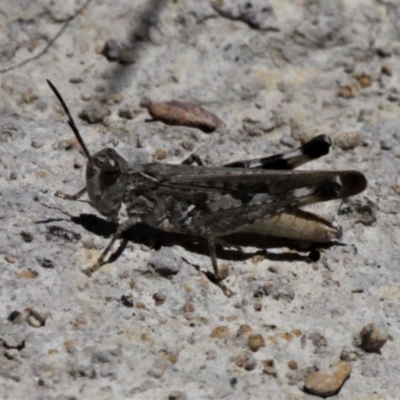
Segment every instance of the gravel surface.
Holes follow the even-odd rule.
[[[310,1],[268,0],[85,1],[14,0],[0,2],[0,318],[0,399],[81,399],[308,399],[336,395],[340,399],[400,399],[400,265],[400,91],[400,2],[396,0],[328,0]],[[271,240],[264,239],[265,252],[253,247],[220,251],[219,264],[230,272],[224,284],[236,294],[230,298],[204,275],[211,267],[205,244],[177,235],[163,234],[141,224],[130,230],[126,246],[89,279],[82,271],[94,263],[117,226],[104,220],[85,200],[73,202],[54,196],[57,190],[72,194],[84,188],[86,161],[46,80],[50,79],[63,95],[91,152],[111,146],[133,164],[157,161],[176,164],[195,152],[210,166],[292,150],[317,134],[328,134],[335,143],[330,154],[303,169],[355,169],[365,174],[369,184],[367,191],[346,201],[333,201],[311,208],[334,219],[343,229],[342,244],[321,251],[321,259],[311,262],[308,255],[281,246],[273,249]],[[224,122],[213,132],[149,121],[149,112],[140,105],[144,98],[156,103],[174,101],[197,103]]]

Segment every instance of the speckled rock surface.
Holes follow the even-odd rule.
[[[400,303],[400,40],[400,2],[393,0],[291,1],[283,0],[258,1],[87,1],[71,0],[60,2],[18,0],[0,3],[0,341],[0,398],[5,399],[250,399],[315,399],[303,391],[306,377],[344,361],[351,363],[351,374],[336,397],[342,399],[400,399]],[[85,160],[45,79],[51,79],[63,95],[91,151],[111,145],[129,161],[178,163],[195,151],[209,166],[286,151],[319,133],[330,135],[335,144],[329,155],[304,167],[308,169],[355,169],[364,173],[370,182],[367,191],[347,202],[329,202],[312,209],[335,218],[344,230],[343,245],[323,250],[321,259],[315,262],[286,248],[268,249],[265,256],[246,246],[241,254],[232,248],[220,253],[220,264],[230,271],[225,283],[236,295],[229,298],[203,274],[212,267],[205,247],[179,237],[157,234],[141,224],[130,232],[127,247],[89,279],[81,271],[94,263],[114,230],[86,201],[69,202],[53,195],[58,190],[73,194],[84,186]],[[227,128],[208,134],[197,129],[145,122],[150,116],[139,104],[144,97],[159,102],[174,100],[196,102],[219,117]],[[353,337],[371,322],[385,332],[385,342],[378,352],[368,352],[353,344]]]

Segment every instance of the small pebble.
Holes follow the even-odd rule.
[[[230,383],[233,387],[234,386],[238,383],[238,379],[235,377],[234,377],[230,379]]]
[[[387,96],[388,101],[392,102],[396,102],[400,100],[400,95],[397,93],[389,93],[388,98]]]
[[[285,340],[289,342],[293,340],[293,334],[290,332],[283,332],[279,334],[279,338],[280,337]]]
[[[133,119],[134,115],[132,111],[129,107],[125,106],[127,107],[120,108],[118,111],[118,116],[122,118],[130,120]]]
[[[23,314],[20,312],[16,310],[10,313],[7,319],[14,324],[18,324],[22,322],[24,319]]]
[[[369,352],[380,353],[380,349],[384,346],[388,339],[388,334],[385,328],[374,323],[370,323],[363,327],[360,333],[360,337],[361,341],[360,346],[364,351]]]
[[[81,148],[78,141],[75,137],[73,137],[71,138],[58,141],[57,145],[57,149],[60,150],[70,151],[71,150],[80,150]]]
[[[104,55],[109,61],[117,61],[118,59],[119,54],[120,50],[120,46],[116,40],[114,39],[110,39],[108,40],[107,40],[103,47],[101,49],[97,49],[97,52]]]
[[[340,88],[338,91],[338,97],[342,97],[343,98],[348,99],[352,98],[356,96],[356,94],[353,88],[349,86],[347,86]]]
[[[132,293],[127,295],[122,295],[121,298],[121,303],[126,307],[130,308],[134,307],[134,302]]]
[[[166,158],[167,156],[167,151],[164,149],[157,149],[154,154],[155,159],[158,160],[162,160]]]
[[[24,231],[23,230],[20,234],[22,238],[25,243],[29,243],[33,242],[33,237],[31,233]]]
[[[181,269],[183,265],[183,261],[172,249],[168,248],[162,248],[154,254],[150,259],[148,263],[157,273],[163,276],[169,276],[177,274]]]
[[[17,260],[16,256],[9,254],[8,254],[4,256],[5,261],[7,261],[7,262],[12,264],[16,262]]]
[[[53,269],[55,266],[53,261],[51,260],[50,259],[37,257],[37,260],[41,266],[42,267],[48,269]]]
[[[253,333],[253,329],[248,325],[246,324],[244,324],[240,326],[236,334],[236,337],[243,337],[248,338],[249,335]]]
[[[164,292],[159,291],[153,294],[153,298],[155,301],[155,305],[161,305],[165,302],[166,298],[166,296]]]
[[[391,150],[393,146],[393,143],[391,138],[384,138],[380,140],[380,146],[382,150]]]
[[[280,139],[279,143],[290,148],[295,148],[297,144],[296,140],[290,135],[288,134],[284,134]]]
[[[312,332],[308,337],[312,342],[312,343],[319,351],[322,347],[323,348],[327,347],[327,341],[326,337],[321,334],[317,332]]]
[[[179,358],[179,357],[178,353],[170,351],[165,350],[161,350],[160,353],[163,358],[167,361],[173,364],[176,364]]]
[[[226,326],[219,326],[215,328],[214,328],[211,333],[210,336],[212,338],[216,338],[220,339],[227,338],[229,337],[230,331],[228,327]]]
[[[353,350],[349,350],[343,349],[340,356],[340,360],[344,361],[353,362],[357,361],[360,357],[360,353],[359,355],[358,352]],[[358,351],[360,351],[359,349]]]
[[[256,352],[258,351],[260,347],[264,347],[265,345],[265,341],[262,335],[258,334],[251,334],[248,338],[248,345],[250,349],[254,352]]]
[[[76,345],[76,341],[74,340],[68,340],[63,343],[63,344],[68,354],[76,354],[78,350]]]
[[[73,84],[78,84],[83,82],[83,79],[79,77],[73,77],[69,79],[69,82]]]
[[[32,148],[36,149],[40,149],[43,145],[43,143],[35,140],[32,140],[31,145]]]
[[[375,49],[376,54],[380,57],[384,58],[392,56],[391,55],[391,50],[390,52],[389,48],[383,47],[379,47]]]
[[[392,76],[392,70],[389,66],[385,65],[384,64],[381,68],[381,73],[388,76]]]
[[[186,140],[182,142],[182,146],[185,150],[192,151],[193,151],[195,147],[195,143],[192,141]]]
[[[152,377],[158,379],[162,377],[165,371],[166,367],[166,363],[163,361],[158,361],[154,363],[152,368],[147,371],[147,374]]]
[[[79,117],[90,124],[94,124],[102,122],[104,118],[110,114],[110,111],[104,107],[101,106],[95,103],[92,103],[92,104],[81,110],[80,114],[79,112]]]
[[[245,133],[250,137],[258,137],[264,135],[264,134],[272,131],[276,126],[276,122],[271,114],[270,117],[262,120],[245,117],[242,122],[242,128]],[[287,144],[291,142],[286,141]]]
[[[96,377],[96,372],[93,366],[89,365],[75,365],[69,370],[69,374],[74,378],[80,378],[85,377],[91,379],[97,378]]]
[[[40,386],[44,386],[46,385],[44,380],[41,378],[37,378],[37,381],[36,381],[39,387]]]
[[[29,307],[24,310],[27,315],[27,320],[28,324],[32,326],[37,328],[45,325],[46,321],[46,317],[44,316],[43,316],[32,308]]]
[[[251,258],[251,262],[256,265],[256,264],[260,263],[260,262],[265,260],[265,256],[263,255],[256,255]]]
[[[304,391],[311,394],[325,398],[333,396],[339,392],[344,383],[349,377],[351,373],[352,369],[351,364],[347,362],[343,361],[339,361],[333,368],[333,372],[330,374],[319,371],[312,373],[308,375],[305,381],[304,387]]]
[[[243,368],[248,371],[254,370],[257,364],[257,361],[253,355],[249,352],[243,352],[236,357],[235,362],[235,363],[238,367]]]
[[[127,65],[131,64],[135,62],[135,56],[134,51],[127,46],[121,43],[119,43],[114,39],[108,39],[99,53],[103,54],[109,61],[116,61],[123,65]]]
[[[92,236],[86,236],[82,239],[81,243],[84,248],[90,250],[95,248],[95,244],[94,237]]]
[[[258,287],[253,294],[253,297],[258,298],[263,297],[265,294],[263,287]]]
[[[292,370],[297,370],[298,368],[298,363],[294,360],[290,360],[288,363],[288,367]]]
[[[147,109],[152,118],[156,121],[160,121],[167,125],[178,126],[185,126],[199,129],[206,133],[210,133],[217,129],[226,125],[216,115],[205,109],[198,104],[187,102],[183,102],[174,100],[166,102],[153,102],[146,98],[143,98],[140,103],[140,106]]]
[[[194,307],[193,303],[185,303],[182,309],[183,311],[183,312],[187,313],[191,313],[195,311],[195,305]]]
[[[372,79],[372,77],[364,73],[360,73],[362,74],[355,74],[354,77],[359,83],[362,88],[366,88],[371,86],[373,82]]]
[[[19,276],[23,279],[27,279],[27,280],[36,278],[39,275],[37,271],[31,270],[33,269],[28,268],[28,269],[23,271],[19,273]]]
[[[276,378],[277,376],[277,371],[275,367],[275,364],[273,359],[267,359],[262,361],[263,368],[263,372]]]
[[[136,304],[136,308],[142,310],[146,310],[146,307],[144,303],[142,302],[137,302]]]
[[[353,131],[349,132],[344,132],[340,134],[335,138],[334,143],[337,146],[343,150],[350,150],[358,146],[361,142],[360,135],[358,131]]]
[[[213,349],[211,349],[206,352],[206,359],[209,360],[215,360],[217,357],[217,352]]]
[[[228,264],[224,263],[223,264],[219,266],[220,277],[222,280],[226,279],[229,275],[230,269]]]
[[[300,337],[302,335],[302,331],[299,329],[294,329],[292,332],[293,335],[297,337]]]

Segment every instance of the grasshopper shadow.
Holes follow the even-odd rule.
[[[273,261],[297,261],[312,262],[308,254],[302,254],[290,251],[284,251],[280,253],[273,253],[265,251],[268,249],[288,248],[303,252],[307,252],[324,248],[328,248],[339,243],[334,242],[325,244],[306,243],[288,239],[242,232],[224,236],[224,247],[218,244],[216,245],[218,258],[233,261],[243,261],[251,258],[257,255],[262,255],[267,259]],[[207,241],[203,238],[197,236],[164,231],[152,227],[142,222],[139,222],[122,234],[121,243],[117,250],[111,255],[110,261],[114,261],[121,255],[129,241],[157,249],[178,245],[193,253],[209,255],[209,251]],[[71,221],[94,234],[105,238],[109,238],[117,231],[118,223],[107,221],[93,214],[81,214],[76,217],[71,217]],[[261,250],[250,252],[245,252],[236,247],[254,247]],[[228,248],[229,244],[236,249]]]
[[[78,225],[82,226],[84,228],[88,231],[98,236],[107,237],[111,237],[116,231],[118,227],[118,223],[114,222],[110,222],[102,218],[100,218],[93,214],[81,214],[77,217],[71,215],[71,221]]]

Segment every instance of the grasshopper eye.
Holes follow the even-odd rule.
[[[118,161],[112,158],[106,158],[108,159],[104,159],[102,163],[102,169],[104,170],[111,171],[115,171],[119,170],[119,165]]]
[[[116,171],[120,169],[120,165],[117,153],[112,149],[103,149],[103,150],[95,154],[92,158],[96,166],[104,171],[109,171],[111,172]]]

